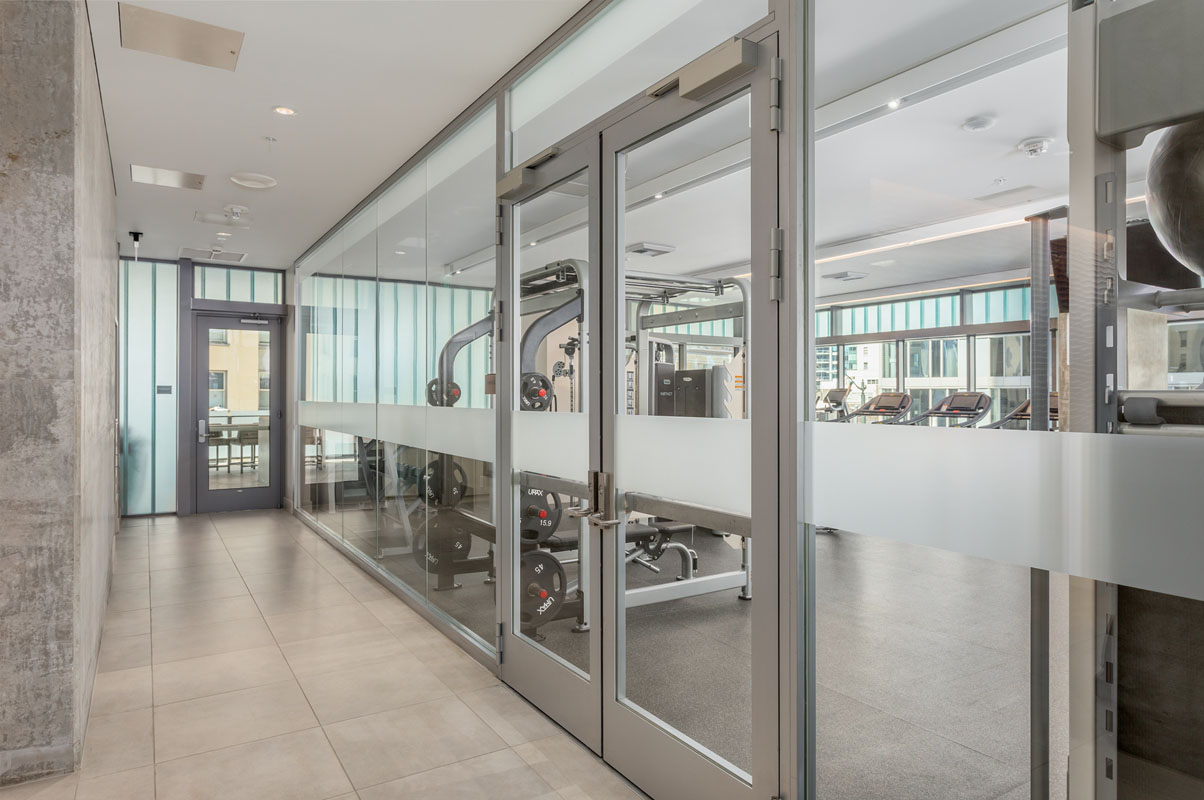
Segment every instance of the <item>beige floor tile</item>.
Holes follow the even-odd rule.
[[[512,746],[553,736],[561,732],[560,728],[511,689],[501,683],[497,685],[460,694],[460,699],[488,724],[508,745]]]
[[[111,591],[115,592],[122,591],[127,591],[146,588],[150,586],[150,576],[149,572],[142,571],[140,572],[116,574],[112,575],[111,584]]]
[[[506,745],[467,707],[456,698],[445,698],[329,725],[325,729],[335,751],[357,789],[392,780],[503,749]]]
[[[344,587],[358,600],[362,602],[396,597],[386,587],[372,577],[362,574],[340,579]]]
[[[148,608],[150,607],[150,593],[147,587],[132,589],[111,591],[108,600],[107,610],[116,612]]]
[[[148,553],[154,557],[167,555],[196,553],[207,551],[225,551],[225,541],[215,533],[191,533],[184,535],[172,537],[166,536],[156,536],[150,539],[148,545]]]
[[[426,667],[412,655],[401,654],[342,670],[298,677],[300,684],[322,724],[331,723],[449,696],[453,693]]]
[[[114,546],[113,557],[123,559],[136,559],[147,558],[149,554],[149,549],[147,540],[143,539],[118,539]]]
[[[317,562],[302,549],[292,545],[294,549],[283,552],[269,552],[265,553],[260,551],[238,553],[235,560],[240,572],[244,576],[310,567]]]
[[[150,608],[125,611],[108,611],[104,621],[103,630],[104,636],[132,636],[150,634]]]
[[[254,592],[253,595],[262,613],[267,616],[338,605],[358,603],[352,595],[338,583],[317,586],[310,590],[275,592]]]
[[[564,732],[554,736],[517,746],[513,749],[549,784],[562,793],[572,797],[573,790],[584,790],[585,796],[593,800],[638,800],[643,795],[634,790],[605,763],[581,744]]]
[[[165,631],[156,631],[152,634],[153,646],[152,663],[157,664],[267,646],[275,644],[267,625],[259,618],[227,621]]]
[[[374,615],[360,604],[346,604],[269,616],[265,618],[278,643],[282,644],[339,633],[343,633],[364,630],[376,630],[383,634],[388,632]]]
[[[184,604],[158,607],[151,610],[151,623],[153,632],[158,633],[171,630],[242,619],[256,619],[262,616],[253,598],[249,596],[237,596],[235,597]]]
[[[160,664],[155,666],[153,682],[155,702],[160,705],[285,681],[292,678],[292,673],[279,648],[274,645]]]
[[[94,681],[90,711],[90,715],[106,715],[150,707],[152,703],[151,667],[147,666],[131,669],[98,673]]]
[[[502,750],[361,790],[359,794],[362,800],[425,800],[432,797],[441,800],[477,800],[481,798],[492,800],[548,800],[560,797],[513,750]]]
[[[117,714],[90,717],[85,736],[80,775],[81,780],[120,772],[152,764],[154,756],[152,709],[146,708]]]
[[[74,800],[79,776],[74,774],[66,776],[42,779],[0,789],[0,800]]]
[[[113,575],[126,574],[133,574],[144,573],[149,570],[149,560],[147,557],[129,558],[121,558],[115,557],[113,563]]]
[[[252,573],[244,576],[245,583],[252,592],[270,594],[277,593],[310,591],[320,586],[338,583],[337,579],[324,568],[315,562],[280,572]]]
[[[151,590],[151,607],[156,607],[232,597],[250,594],[241,577],[226,578],[188,583],[163,584],[152,583]]]
[[[204,564],[174,569],[158,570],[149,573],[151,584],[153,588],[165,587],[173,584],[190,583],[223,579],[239,578],[240,574],[232,561]]]
[[[233,563],[229,554],[223,549],[204,549],[204,550],[172,552],[160,554],[151,553],[150,562],[150,569],[153,571],[184,568],[189,566],[224,563]]]
[[[257,741],[160,764],[157,768],[157,800],[322,800],[350,791],[352,787],[321,729],[315,729]]]
[[[372,629],[301,640],[280,646],[296,676],[312,675],[349,670],[358,666],[408,654],[408,652],[394,636],[386,630]]]
[[[156,706],[154,713],[155,759],[160,763],[204,752],[315,727],[318,723],[296,681],[290,679],[284,682],[199,698],[182,702]]]
[[[75,800],[155,800],[155,771],[153,765],[97,778],[80,781]]]
[[[414,610],[401,600],[395,597],[383,599],[364,601],[363,605],[370,611],[383,623],[387,625],[413,623],[429,624]]]
[[[130,669],[149,665],[151,661],[151,635],[136,635],[134,636],[103,636],[99,652],[97,673]]]
[[[406,645],[425,664],[433,670],[440,679],[454,691],[458,693],[495,685],[499,683],[495,675],[450,641],[445,639],[441,642],[425,643],[421,647],[413,648]],[[402,638],[402,643],[406,643],[407,639]]]

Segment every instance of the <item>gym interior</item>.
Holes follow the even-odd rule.
[[[223,263],[221,253],[120,245],[120,507],[128,522],[281,507],[621,776],[635,797],[700,798],[1184,800],[1204,795],[1204,590],[1198,482],[1204,451],[1204,73],[1196,50],[1204,9],[1192,0],[845,3],[822,0],[590,0],[467,104],[438,119],[437,132],[306,240],[286,265]],[[237,235],[247,211],[235,203],[215,223]],[[355,130],[347,130],[339,158],[354,157]]]

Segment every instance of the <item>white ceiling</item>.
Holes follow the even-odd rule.
[[[238,0],[142,1],[138,5],[246,33],[237,69],[233,72],[121,48],[117,2],[89,0],[88,4],[118,190],[118,220],[122,254],[133,254],[128,230],[144,231],[141,257],[176,258],[182,245],[206,250],[217,242],[217,227],[192,221],[196,211],[219,211],[228,203],[249,207],[252,229],[233,233],[224,249],[247,253],[247,265],[284,268],[509,69],[579,9],[584,0],[434,0],[367,2],[356,0]],[[199,191],[133,184],[128,173],[131,163],[206,174],[205,188]],[[280,181],[274,190],[251,190],[230,183],[229,175],[238,171],[265,173]],[[299,112],[291,119],[271,113],[275,105],[288,105]]]

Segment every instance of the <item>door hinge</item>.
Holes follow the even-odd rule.
[[[494,305],[494,320],[496,337],[496,341],[500,342],[504,341],[504,333],[505,329],[504,324],[504,301],[498,298]]]
[[[504,242],[504,208],[500,203],[497,207],[497,214],[495,218],[495,244],[501,246]]]
[[[504,623],[499,622],[497,625],[497,638],[496,645],[497,659],[500,666],[504,661]]]
[[[779,302],[783,299],[782,267],[784,238],[784,231],[780,228],[771,229],[770,256],[769,262],[770,270],[770,301]]]
[[[770,131],[780,132],[782,128],[782,83],[784,71],[784,63],[782,59],[774,57],[770,64]]]

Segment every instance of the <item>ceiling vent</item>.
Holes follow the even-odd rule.
[[[672,253],[677,249],[674,246],[649,242],[637,242],[626,247],[626,252],[630,254],[643,255],[656,257]]]
[[[235,71],[243,43],[244,33],[125,3],[119,3],[121,47],[230,71]]]
[[[131,164],[130,169],[132,182],[176,188],[183,188],[197,190],[203,190],[205,175],[169,169],[149,167]]]
[[[974,198],[976,201],[999,207],[1009,207],[1038,199],[1048,194],[1048,192],[1032,185],[1026,185]]]
[[[236,221],[228,211],[214,212],[208,212],[196,211],[194,214],[194,221],[200,223],[217,225],[242,230],[247,230],[251,229],[250,219],[246,215],[241,215]]]
[[[858,280],[868,277],[868,273],[856,271],[842,271],[838,272],[822,274],[823,279],[828,279],[846,282]]]
[[[179,250],[179,258],[185,258],[196,261],[227,263],[242,263],[246,257],[245,253],[225,251],[220,248],[213,248],[206,250],[184,247]]]

